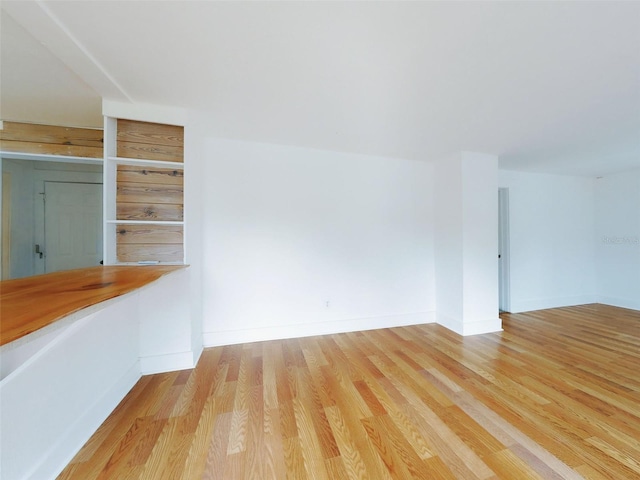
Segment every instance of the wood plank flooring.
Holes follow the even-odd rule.
[[[599,305],[588,305],[503,316],[504,332],[463,338],[435,324],[230,346],[206,349],[196,369],[143,377],[58,478],[63,479],[416,479],[640,479],[640,312]]]

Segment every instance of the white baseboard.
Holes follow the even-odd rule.
[[[140,378],[139,364],[136,362],[105,394],[79,416],[60,437],[57,443],[43,456],[42,461],[24,478],[35,479],[54,479],[68,464],[120,402],[133,387]]]
[[[629,299],[624,299],[612,297],[602,296],[597,298],[597,302],[602,304],[640,311],[640,300],[636,299],[635,300]]]
[[[440,325],[460,335],[465,336],[497,332],[502,331],[502,321],[499,317],[484,320],[474,321],[464,321],[440,314],[436,314],[436,322]]]
[[[203,332],[204,346],[208,347],[282,339],[350,332],[429,323],[434,323],[434,312],[419,312],[415,313],[365,318],[339,320],[293,325],[286,325],[237,330],[210,332]]]
[[[162,373],[174,371],[194,368],[198,358],[199,358],[199,353],[191,351],[184,352],[181,352],[169,354],[141,357],[140,358],[140,367],[142,375],[146,375],[158,373]]]
[[[536,299],[518,300],[511,299],[511,313],[516,313],[562,307],[597,303],[598,298],[594,295],[579,295],[581,296],[557,297]]]
[[[470,322],[465,322],[462,333],[463,336],[475,335],[482,334],[493,333],[502,331],[502,320],[498,317],[490,319],[485,320]]]
[[[203,347],[201,344],[200,347],[196,350],[192,352],[192,363],[194,366],[194,368],[197,364],[203,351]]]

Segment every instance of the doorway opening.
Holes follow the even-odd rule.
[[[100,160],[84,161],[68,161],[64,158],[46,159],[38,157],[19,156],[15,158],[3,153],[0,157],[2,176],[2,257],[2,280],[21,278],[59,270],[99,265],[102,258],[102,193],[103,169]],[[48,194],[50,203],[44,204]]]

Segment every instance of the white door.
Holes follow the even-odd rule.
[[[51,272],[99,265],[102,258],[102,184],[58,182],[45,182],[45,243],[44,247],[45,267],[45,272]]]

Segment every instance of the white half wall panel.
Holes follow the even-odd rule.
[[[142,288],[135,294],[139,296],[138,306],[139,310],[138,316],[140,328],[140,367],[142,375],[182,369],[194,368],[202,349],[200,342],[193,346],[192,324],[189,289],[190,268],[168,274],[150,285]]]
[[[0,382],[1,478],[11,480],[54,478],[67,464],[140,377],[138,350],[137,296],[131,295],[120,301],[110,303],[109,307],[79,319],[74,322]]]

